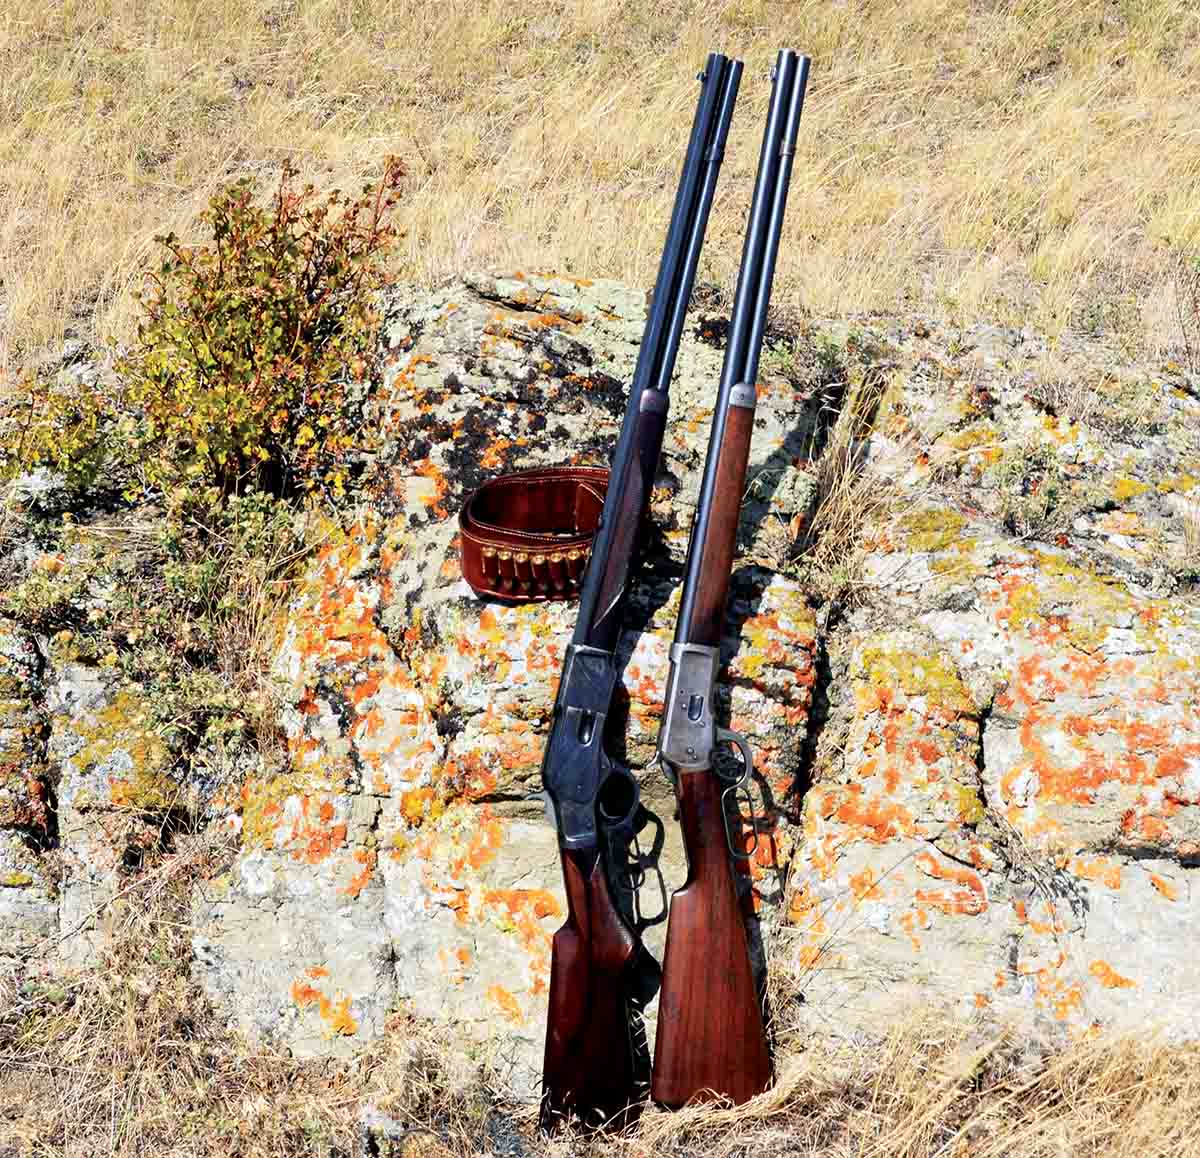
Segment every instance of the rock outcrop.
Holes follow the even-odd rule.
[[[241,807],[243,853],[229,879],[212,884],[198,910],[197,950],[201,973],[220,1000],[253,1032],[277,1034],[306,1050],[344,1050],[380,1027],[387,1009],[401,1002],[421,1016],[450,1019],[479,1038],[506,1038],[512,1048],[514,1083],[528,1086],[539,1061],[549,969],[549,938],[564,916],[555,838],[543,815],[539,773],[543,737],[574,609],[571,604],[509,607],[477,601],[458,573],[455,539],[461,497],[484,476],[507,468],[570,461],[603,463],[619,425],[643,319],[644,301],[619,285],[522,278],[463,282],[401,309],[388,322],[392,364],[379,404],[388,440],[378,459],[373,511],[324,548],[295,602],[277,668],[288,695],[289,775],[244,786]],[[624,644],[623,756],[644,773],[644,798],[653,816],[643,834],[648,882],[638,899],[650,946],[662,950],[664,890],[681,884],[684,872],[665,779],[650,770],[692,500],[696,492],[720,350],[692,337],[682,351],[671,433],[653,503],[657,534],[636,591]],[[753,566],[739,574],[727,645],[727,693],[735,722],[755,735],[778,836],[762,844],[761,898],[779,903],[790,828],[779,822],[797,765],[812,680],[813,614],[797,581]],[[813,424],[807,399],[782,388],[777,405],[763,408],[762,454]],[[770,504],[755,504],[760,523]]]
[[[1188,937],[1200,916],[1191,870],[1200,862],[1200,398],[1174,369],[1121,363],[1097,345],[984,326],[954,333],[924,321],[807,324],[765,361],[721,683],[729,720],[755,744],[759,842],[744,876],[762,943],[796,995],[773,1015],[821,1033],[873,1033],[913,1005],[944,1004],[971,1016],[1075,1034],[1158,1021],[1177,1036],[1200,1037],[1200,978]],[[539,793],[540,750],[574,607],[483,604],[462,582],[456,564],[456,513],[466,492],[494,472],[551,463],[605,463],[619,425],[645,313],[643,296],[615,283],[520,275],[468,278],[437,291],[396,294],[385,326],[389,371],[374,404],[383,431],[357,511],[331,527],[292,602],[275,665],[289,753],[285,772],[252,772],[210,815],[238,835],[234,865],[196,893],[195,973],[221,1010],[252,1034],[309,1054],[351,1052],[398,1007],[447,1023],[507,1061],[513,1089],[529,1091],[539,1066],[551,938],[563,915],[556,845]],[[138,727],[137,690],[94,668],[54,659],[53,650],[10,624],[0,645],[5,772],[0,768],[0,955],[19,957],[57,937],[69,962],[85,960],[104,931],[94,920],[148,817],[174,806],[161,748]],[[684,553],[721,357],[722,324],[699,311],[683,344],[651,523],[622,645],[623,693],[613,746],[640,775],[647,813],[623,896],[653,953],[662,951],[666,897],[685,874],[667,783],[651,764]],[[797,555],[795,540],[822,524],[819,504],[844,503],[845,549],[821,570]],[[46,878],[41,848],[62,849],[62,882]],[[861,424],[839,443],[838,414],[859,406]],[[845,458],[831,485],[829,454]]]

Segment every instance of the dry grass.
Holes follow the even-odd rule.
[[[1030,393],[1051,414],[1079,425],[1090,425],[1102,407],[1104,399],[1096,387],[1094,376],[1087,368],[1078,364],[1063,365],[1053,358],[1046,358],[1037,370],[1035,383]]]
[[[171,227],[185,232],[210,194],[235,173],[260,171],[269,186],[285,153],[320,185],[377,175],[387,152],[403,156],[409,172],[401,218],[409,233],[397,257],[406,275],[427,280],[470,266],[541,267],[650,282],[696,91],[691,79],[708,48],[738,53],[750,64],[700,277],[728,285],[734,273],[774,49],[787,43],[812,53],[815,64],[775,295],[782,308],[826,314],[927,304],[951,316],[1029,317],[1055,330],[1106,301],[1131,305],[1133,337],[1157,345],[1173,338],[1172,253],[1200,240],[1200,169],[1195,164],[1194,110],[1200,102],[1200,14],[1191,0],[988,0],[865,0],[837,5],[725,0],[715,6],[694,0],[559,0],[525,9],[503,0],[240,0],[26,0],[0,15],[0,369],[20,363],[71,327],[85,335],[129,332],[129,289],[153,254],[152,234]]]
[[[784,1032],[777,1056],[778,1080],[769,1092],[740,1109],[694,1108],[670,1114],[650,1109],[633,1129],[617,1138],[537,1137],[531,1108],[504,1102],[488,1062],[469,1063],[452,1053],[443,1033],[395,1013],[386,1036],[353,1061],[303,1062],[248,1044],[222,1026],[188,976],[188,899],[193,882],[219,870],[233,851],[206,837],[191,837],[126,884],[112,922],[115,939],[101,968],[74,978],[0,976],[0,1154],[60,1158],[132,1158],[152,1152],[165,1158],[366,1158],[364,1123],[374,1123],[382,1154],[444,1158],[473,1155],[618,1158],[818,1155],[822,1158],[1119,1158],[1175,1158],[1200,1153],[1200,1050],[1133,1038],[1083,1041],[1061,1048],[932,1018],[896,1026],[882,1043],[818,1044]]]
[[[738,1111],[686,1110],[673,1116],[657,1115],[644,1124],[642,1154],[671,1153],[720,1157],[737,1153],[811,1155],[823,1158],[1011,1158],[1193,1154],[1200,1151],[1200,1127],[1185,1106],[1200,1094],[1200,1077],[1190,1072],[1197,1052],[1126,1040],[1082,1043],[1057,1054],[1028,1050],[1006,1036],[979,1039],[933,1019],[898,1027],[876,1048],[853,1045],[787,1059],[774,1089]]]
[[[1179,501],[1175,507],[1182,522],[1182,538],[1176,550],[1175,557],[1172,563],[1172,570],[1180,578],[1193,583],[1200,583],[1200,502]]]
[[[1179,256],[1175,276],[1175,300],[1178,326],[1182,340],[1185,359],[1190,370],[1200,375],[1200,256],[1195,253],[1186,253]]]
[[[216,838],[204,835],[180,839],[180,846],[124,885],[109,914],[110,944],[101,967],[74,977],[0,975],[0,1153],[75,1158],[159,1154],[166,1158],[282,1158],[355,1154],[363,1108],[376,1105],[403,1127],[426,1133],[433,1129],[455,1143],[459,1153],[478,1153],[465,1141],[484,1126],[490,1107],[484,1076],[449,1056],[434,1032],[396,1014],[390,1035],[354,1062],[298,1062],[282,1052],[253,1047],[223,1027],[189,977],[189,899],[193,883],[218,871],[233,853]]]
[[[883,369],[871,365],[849,382],[820,452],[812,466],[815,488],[810,514],[793,544],[794,565],[806,583],[824,598],[852,599],[860,585],[861,564],[870,547],[866,534],[886,521],[894,505],[895,491],[877,474],[866,471],[871,434],[888,390],[889,378]]]

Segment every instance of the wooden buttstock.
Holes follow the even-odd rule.
[[[678,803],[689,864],[688,880],[672,895],[658,1017],[651,1094],[654,1100],[669,1107],[722,1095],[738,1105],[764,1090],[770,1082],[771,1068],[760,1002],[748,949],[748,943],[725,840],[720,781],[712,771],[679,773]]]
[[[635,1066],[629,1007],[630,972],[639,944],[623,921],[610,896],[602,859],[595,851],[561,853],[568,907],[567,921],[553,938],[548,1022],[543,1072],[541,1123],[545,1129],[565,1115],[576,1114],[589,1124],[626,1124],[635,1116]]]

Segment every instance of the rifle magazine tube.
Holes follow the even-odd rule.
[[[745,382],[755,382],[765,329],[796,147],[799,125],[806,94],[810,63],[808,56],[802,56],[793,80],[783,138],[780,148],[780,163],[776,176],[776,184],[768,222],[766,240],[753,317],[742,377]]]
[[[705,157],[706,162],[696,219],[686,247],[680,292],[676,296],[674,307],[667,331],[666,347],[659,373],[654,383],[656,389],[666,390],[677,354],[711,208],[743,71],[742,61],[734,61],[726,71],[725,83],[721,96],[715,134]]]

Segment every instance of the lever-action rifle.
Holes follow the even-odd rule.
[[[729,854],[738,855],[726,810],[726,799],[749,780],[753,770],[751,749],[744,737],[715,725],[714,710],[719,654],[756,402],[755,382],[809,66],[809,59],[786,50],[779,54],[703,478],[691,535],[658,747],[660,764],[675,785],[689,868],[687,883],[672,897],[661,987],[651,1095],[658,1102],[676,1107],[707,1091],[739,1103],[762,1091],[770,1082],[770,1062],[762,1014]],[[740,751],[741,777],[731,783],[720,776],[714,763],[718,747],[729,744]]]
[[[553,939],[548,1022],[543,1073],[542,1126],[569,1110],[593,1121],[625,1116],[637,1095],[629,989],[640,945],[613,902],[606,849],[624,848],[632,837],[639,792],[631,772],[613,761],[604,749],[604,729],[618,678],[615,653],[638,527],[647,508],[665,429],[669,387],[742,70],[742,63],[712,53],[701,76],[701,92],[621,432],[614,453],[603,512],[582,586],[576,629],[566,653],[542,767],[542,780],[555,814],[567,900],[567,919]]]

